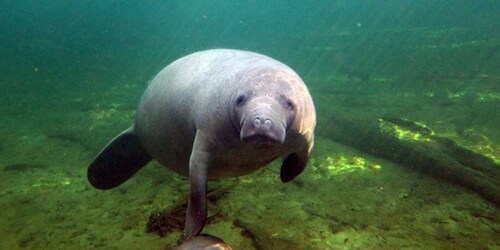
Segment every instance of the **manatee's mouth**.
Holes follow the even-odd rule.
[[[272,119],[267,116],[253,116],[250,118],[244,119],[241,128],[240,135],[240,139],[245,142],[249,143],[255,147],[271,147],[277,144],[283,144],[285,140],[286,134],[286,130],[285,126],[281,122],[277,122],[277,119]]]
[[[258,134],[254,134],[249,136],[241,138],[243,141],[252,145],[255,147],[261,147],[266,148],[271,147],[277,144],[281,144],[281,143],[278,139],[270,137],[265,135]]]

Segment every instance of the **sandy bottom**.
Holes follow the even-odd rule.
[[[221,237],[235,249],[500,249],[500,210],[476,194],[461,187],[362,153],[325,138],[318,137],[309,167],[297,180],[283,185],[279,180],[279,161],[250,175],[211,183],[211,187],[226,188],[229,192],[210,205],[217,215],[205,228],[205,232]],[[94,190],[86,181],[86,167],[102,145],[130,123],[133,112],[133,100],[115,104],[106,101],[119,94],[116,89],[101,93],[80,93],[65,100],[53,97],[31,106],[30,112],[23,104],[34,102],[20,99],[23,112],[11,102],[1,111],[0,173],[0,249],[174,249],[181,235],[180,229],[162,238],[146,231],[146,224],[152,211],[170,207],[187,195],[187,180],[168,171],[155,163],[151,163],[119,188],[107,191]],[[423,107],[413,113],[415,119],[425,120],[421,114],[428,113],[429,121],[448,113]],[[339,93],[318,93],[314,96],[322,102]],[[408,96],[395,96],[389,92],[395,102],[399,98],[408,100]],[[498,145],[493,145],[492,154],[498,157]],[[87,96],[103,101],[90,103]],[[328,105],[318,105],[318,114]],[[446,123],[439,125],[445,131]],[[318,126],[327,126],[326,121]]]

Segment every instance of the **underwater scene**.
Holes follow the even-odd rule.
[[[158,1],[114,0],[2,0],[0,10],[0,249],[178,249],[201,249],[223,241],[233,249],[500,249],[500,0],[431,0],[409,1],[387,0],[237,0],[233,1],[211,0]],[[263,92],[249,83],[272,80],[276,87]],[[273,115],[270,119],[253,118],[252,104]],[[207,57],[191,57],[161,72],[171,62],[202,50]],[[230,49],[248,51],[224,58],[211,49]],[[147,85],[170,81],[170,85],[146,93]],[[271,70],[263,75],[254,72],[259,63]],[[238,59],[250,55],[260,58],[257,63]],[[309,103],[300,78],[305,83],[314,104]],[[244,79],[227,88],[215,83],[234,81]],[[156,105],[165,100],[173,100],[175,105]],[[147,100],[158,101],[147,107]],[[220,114],[209,110],[226,110]]]

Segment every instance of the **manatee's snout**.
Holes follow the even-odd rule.
[[[284,125],[268,116],[260,115],[249,117],[244,121],[241,131],[240,137],[242,141],[248,142],[257,146],[271,146],[275,144],[282,144],[285,139],[285,130]]]
[[[254,124],[253,124],[256,129],[264,130],[271,129],[273,124],[270,118],[255,117],[253,121]]]

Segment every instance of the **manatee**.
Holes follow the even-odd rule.
[[[117,187],[131,177],[151,160],[155,160],[174,172],[189,177],[190,191],[184,233],[186,239],[200,235],[207,219],[207,180],[245,175],[265,166],[279,157],[283,157],[280,173],[281,182],[289,182],[302,172],[307,164],[314,141],[314,132],[316,121],[315,108],[309,92],[303,81],[291,68],[272,58],[252,52],[227,49],[214,49],[194,53],[178,59],[159,72],[148,85],[137,108],[135,120],[132,126],[118,135],[97,155],[88,168],[88,181],[96,188],[105,190]]]

